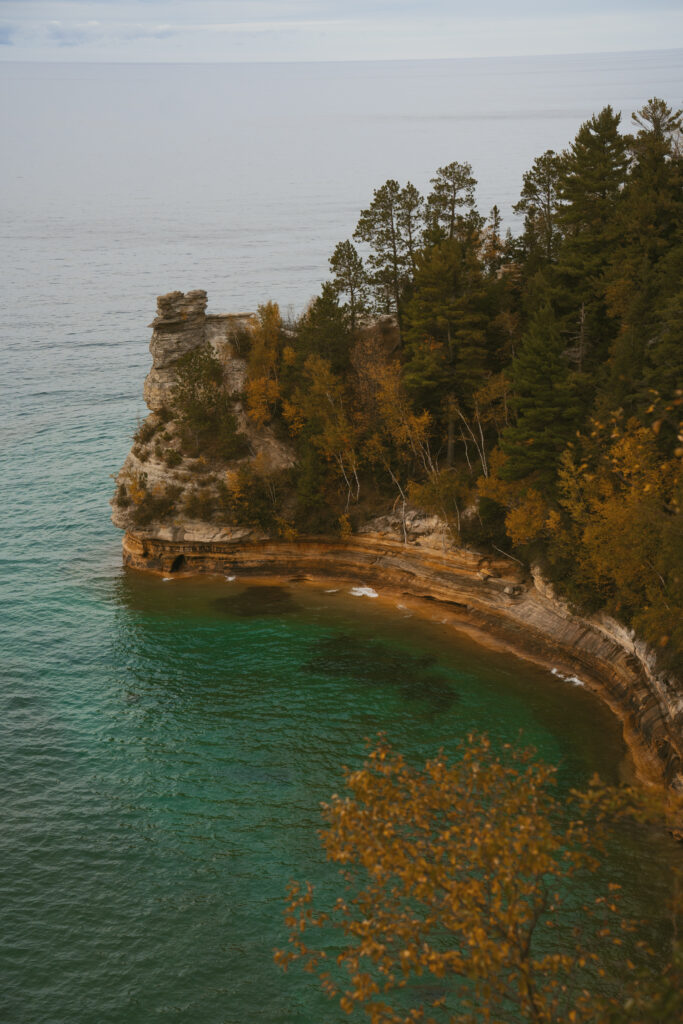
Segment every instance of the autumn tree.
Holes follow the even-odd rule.
[[[282,345],[282,322],[278,305],[272,302],[258,307],[258,322],[251,334],[251,346],[248,361],[247,402],[249,415],[257,426],[262,426],[270,420],[280,395],[279,378],[280,360]]]
[[[604,607],[623,621],[636,625],[640,634],[665,653],[683,648],[683,477],[681,456],[665,460],[658,451],[656,434],[652,427],[614,415],[606,423],[592,421],[589,432],[561,457],[558,489],[561,506],[569,513],[574,529],[573,560],[576,572],[600,597]]]
[[[305,362],[303,382],[290,399],[283,402],[283,413],[291,433],[295,437],[304,434],[309,442],[334,469],[343,485],[345,500],[344,512],[348,512],[350,503],[359,499],[361,485],[359,473],[360,459],[358,448],[359,426],[349,406],[342,381],[332,370],[330,363],[318,355],[311,355]]]
[[[592,905],[578,897],[584,879],[596,870],[606,831],[606,806],[619,807],[622,797],[605,792],[567,797],[556,792],[556,769],[538,762],[532,753],[505,746],[497,752],[486,737],[469,737],[451,762],[441,753],[416,769],[381,738],[361,769],[345,772],[346,791],[322,806],[326,825],[320,837],[328,860],[339,867],[345,886],[323,908],[312,885],[290,884],[286,915],[290,948],[276,952],[276,960],[285,968],[296,961],[319,976],[324,991],[352,1016],[356,1010],[375,1024],[402,1024],[471,1021],[559,1024],[597,1021],[602,999],[594,993],[604,975],[612,939],[620,947],[630,925],[619,915],[618,886],[609,884]],[[582,928],[571,927],[579,913]]]

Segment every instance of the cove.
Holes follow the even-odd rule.
[[[560,765],[560,786],[583,785],[594,770],[615,782],[627,761],[618,723],[591,693],[501,652],[488,651],[442,625],[349,593],[350,588],[209,578],[165,580],[128,571],[110,581],[106,597],[112,627],[95,656],[101,677],[88,668],[42,700],[43,716],[34,715],[34,742],[7,752],[18,765],[12,827],[14,853],[4,859],[8,911],[5,997],[9,1019],[131,1022],[196,1020],[205,1024],[280,1021],[290,1024],[340,1019],[308,976],[282,975],[272,961],[272,949],[284,941],[282,915],[284,888],[292,876],[331,886],[336,876],[322,860],[317,835],[320,802],[341,786],[341,765],[361,762],[366,739],[381,730],[416,762],[442,747],[447,753],[468,730],[485,730],[496,740],[532,743],[543,757]],[[631,913],[664,907],[667,872],[678,852],[667,838],[632,836],[608,864],[609,877],[626,887]]]

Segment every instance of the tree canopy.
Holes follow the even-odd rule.
[[[632,116],[631,132],[609,105],[587,120],[562,152],[545,150],[522,177],[516,233],[504,229],[496,206],[485,219],[475,205],[475,177],[469,163],[455,160],[436,169],[425,197],[412,184],[390,179],[376,189],[350,240],[340,241],[330,257],[330,278],[298,319],[285,324],[274,302],[260,307],[255,327],[239,345],[248,365],[243,395],[228,396],[208,357],[188,370],[174,398],[181,444],[168,426],[153,443],[173,461],[182,447],[213,462],[240,448],[230,401],[240,401],[249,424],[291,441],[297,461],[286,481],[263,481],[273,500],[273,515],[284,532],[352,531],[379,512],[406,508],[411,502],[442,517],[454,543],[487,550],[491,545],[529,567],[537,566],[577,611],[605,610],[636,630],[671,668],[683,669],[683,551],[681,517],[683,446],[683,114],[654,97]],[[216,522],[235,506],[221,498],[225,466],[208,467],[202,489],[216,499],[204,505]]]

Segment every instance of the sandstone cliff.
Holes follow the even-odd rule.
[[[179,498],[217,473],[205,473],[201,458],[189,459],[178,450],[169,410],[179,360],[188,353],[208,345],[221,364],[239,426],[247,439],[248,453],[221,470],[229,480],[239,462],[263,474],[286,470],[295,462],[292,449],[268,428],[254,430],[241,405],[247,371],[239,340],[255,327],[253,314],[207,316],[205,291],[160,296],[150,347],[154,363],[143,388],[151,412],[117,478],[118,490],[142,488],[149,494],[173,494],[173,501],[163,506],[164,515],[137,523],[129,502],[114,501],[113,523],[127,532],[123,540],[124,562],[134,568],[163,574],[208,573],[336,578],[369,584],[383,591],[432,602],[459,627],[582,681],[605,699],[622,720],[627,741],[644,778],[661,779],[683,792],[683,686],[679,680],[658,670],[655,657],[630,631],[606,616],[578,617],[534,571],[529,575],[515,560],[489,557],[454,545],[445,522],[414,509],[373,518],[349,537],[284,537],[257,527],[188,516]],[[397,341],[394,326],[387,321],[365,337],[391,350]],[[151,443],[158,434],[165,438],[163,445]]]
[[[172,394],[177,381],[177,369],[181,358],[198,349],[209,348],[221,364],[227,388],[233,397],[233,409],[238,427],[247,441],[248,453],[241,459],[217,468],[226,472],[240,463],[250,465],[263,475],[293,466],[294,456],[289,446],[278,439],[268,427],[255,431],[245,413],[242,397],[246,380],[247,364],[239,349],[239,342],[254,329],[255,317],[252,313],[207,315],[207,292],[196,290],[185,294],[177,291],[159,297],[150,346],[152,366],[144,382],[143,394],[151,415],[137,428],[136,440],[116,478],[118,493],[146,490],[151,496],[173,493],[173,509],[161,517],[152,516],[148,523],[135,522],[134,502],[114,500],[112,520],[121,530],[134,529],[137,535],[163,538],[169,540],[215,541],[262,535],[258,530],[215,525],[203,519],[173,513],[181,505],[183,495],[207,485],[216,475],[215,466],[209,471],[200,458],[187,457],[174,436],[175,423],[172,414]]]

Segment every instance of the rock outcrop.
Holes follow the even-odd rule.
[[[114,503],[113,521],[126,532],[123,542],[124,561],[130,567],[164,575],[206,573],[246,576],[294,576],[362,582],[388,594],[429,602],[458,627],[566,675],[575,676],[594,689],[621,718],[626,739],[643,778],[666,783],[683,792],[683,683],[659,670],[654,655],[623,626],[604,615],[577,617],[535,570],[530,575],[514,560],[486,556],[453,545],[447,526],[439,518],[411,509],[376,517],[347,538],[303,537],[280,539],[252,526],[218,525],[182,514],[140,525],[132,523],[129,511]],[[205,292],[197,291],[186,294],[175,292],[160,298],[150,348],[154,362],[144,386],[154,428],[173,390],[177,360],[200,345],[210,345],[222,363],[240,425],[249,434],[250,459],[272,470],[293,465],[293,451],[266,428],[256,432],[248,423],[240,399],[246,380],[246,363],[236,349],[236,332],[253,329],[253,316],[207,316]],[[178,487],[188,476],[184,462],[174,470],[152,453],[142,453],[134,446],[118,477],[119,486],[144,475],[148,487]],[[389,323],[377,333],[367,332],[366,341],[378,340],[390,350],[395,340]]]
[[[182,356],[208,342],[219,352],[221,344],[229,341],[230,335],[238,331],[251,329],[254,322],[253,314],[238,314],[223,316],[206,316],[207,293],[201,289],[185,293],[178,291],[161,296],[157,299],[157,315],[150,325],[153,329],[150,347],[153,364],[144,384],[143,393],[146,403],[151,411],[156,412],[169,405],[170,394],[175,383],[175,365]],[[233,390],[239,390],[239,381]]]
[[[265,474],[290,467],[294,462],[293,450],[267,427],[256,431],[246,415],[242,399],[247,373],[247,361],[238,351],[239,341],[253,332],[257,321],[253,313],[225,314],[207,314],[207,293],[201,289],[184,293],[177,291],[160,296],[157,301],[157,315],[150,325],[153,330],[149,348],[152,356],[152,367],[144,382],[143,395],[150,414],[137,433],[168,434],[173,432],[172,405],[173,390],[177,383],[178,364],[182,357],[197,349],[208,346],[221,365],[226,386],[233,397],[233,409],[238,428],[247,440],[249,453],[240,461],[257,465],[259,472]],[[161,494],[173,489],[182,494],[201,484],[205,476],[199,460],[186,457],[172,440],[162,455],[156,444],[140,442],[134,444],[117,476],[117,488],[139,486],[141,481],[151,494]],[[134,528],[142,535],[162,536],[167,539],[215,541],[224,537],[259,536],[259,531],[214,527],[202,520],[183,517],[161,523],[153,521],[143,526],[133,523],[131,506],[114,501],[112,519],[115,525],[124,530]],[[169,451],[178,453],[174,459],[168,459]]]

